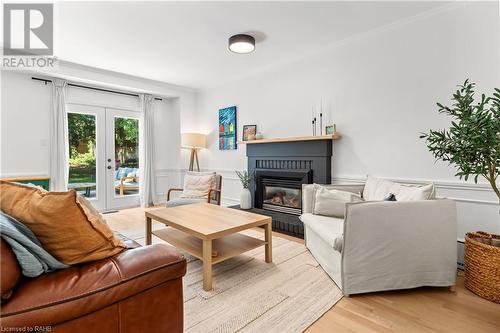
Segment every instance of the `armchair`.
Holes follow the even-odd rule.
[[[345,295],[378,291],[411,288],[422,286],[439,286],[452,288],[455,284],[457,251],[456,240],[456,205],[454,201],[445,199],[432,200],[387,202],[381,201],[371,201],[346,204],[345,219],[316,215],[312,215],[312,207],[306,203],[312,200],[312,191],[303,191],[304,214],[300,217],[304,224],[306,246],[324,269],[341,289]],[[358,193],[363,186],[342,186],[331,185],[330,188]]]
[[[170,207],[189,204],[204,202],[216,204],[220,206],[221,202],[222,177],[221,175],[215,175],[215,188],[209,189],[208,195],[206,197],[198,198],[199,197],[191,198],[172,198],[172,192],[183,192],[184,189],[180,188],[172,188],[168,189],[167,194],[167,200],[166,207]]]

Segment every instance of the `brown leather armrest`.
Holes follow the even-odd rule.
[[[3,305],[1,311],[1,326],[17,326],[54,325],[93,312],[171,280],[181,278],[186,272],[186,259],[173,248],[164,244],[149,246],[126,250],[110,258],[46,274],[20,284],[7,304]]]

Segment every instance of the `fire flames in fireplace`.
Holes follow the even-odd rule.
[[[311,183],[312,177],[312,170],[297,170],[258,170],[255,179],[256,188],[255,193],[255,208],[280,212],[289,214],[300,215],[302,212],[302,185]]]
[[[265,191],[264,204],[270,204],[280,206],[284,206],[299,209],[301,209],[301,193],[300,189],[294,189],[282,187],[274,187],[266,186]]]

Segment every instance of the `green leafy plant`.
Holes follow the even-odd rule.
[[[425,138],[427,147],[436,159],[448,162],[456,167],[457,171],[456,176],[467,181],[469,177],[473,177],[476,184],[481,175],[487,180],[500,200],[500,191],[496,182],[497,178],[500,173],[500,90],[496,87],[492,97],[486,97],[483,93],[479,102],[475,101],[474,94],[474,84],[466,80],[452,96],[453,105],[450,107],[437,103],[440,112],[453,118],[449,129],[431,130],[427,133],[423,133],[419,138]]]
[[[71,167],[91,168],[95,168],[96,163],[96,159],[95,154],[90,152],[84,153],[78,153],[74,147],[71,147],[72,151],[73,149],[72,155],[69,160],[69,163]]]
[[[246,170],[241,172],[237,170],[235,170],[235,172],[239,178],[241,182],[244,189],[248,189],[250,182],[253,180],[254,174],[247,171]]]

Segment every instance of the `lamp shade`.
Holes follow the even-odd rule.
[[[197,133],[182,133],[181,136],[181,146],[184,148],[206,148],[206,136],[205,134]]]

